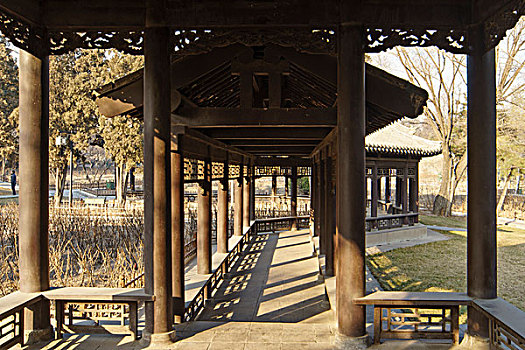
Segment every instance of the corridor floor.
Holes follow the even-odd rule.
[[[313,254],[313,247],[307,230],[301,231],[288,231],[275,234],[258,235],[249,250],[238,261],[233,267],[230,278],[224,281],[213,297],[213,301],[205,309],[198,320],[204,321],[282,322],[287,323],[327,323],[334,322],[334,315],[328,304],[324,284],[319,278],[319,266],[316,258]]]

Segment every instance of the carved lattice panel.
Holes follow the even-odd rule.
[[[389,176],[390,174],[389,170],[391,169],[385,168],[378,168],[377,171],[379,177],[382,176]]]
[[[367,28],[365,37],[366,46],[365,50],[368,52],[381,52],[396,46],[415,47],[421,47],[436,46],[453,53],[468,53],[468,36],[466,30],[446,29],[414,29],[392,28]]]
[[[48,32],[48,42],[50,54],[57,55],[63,54],[77,48],[88,49],[101,49],[114,48],[127,54],[142,55],[143,49],[144,33],[141,31],[99,31],[77,32],[57,32]]]
[[[224,177],[224,164],[222,163],[216,162],[212,162],[212,179],[220,179]]]
[[[229,178],[238,178],[240,175],[240,166],[238,165],[232,165],[230,164],[228,168],[229,172]]]
[[[184,181],[194,181],[198,180],[198,173],[199,171],[198,166],[198,162],[196,159],[192,159],[184,158]]]
[[[414,167],[410,167],[409,169],[408,167],[408,171],[407,175],[410,177],[415,177],[416,173],[416,169]]]
[[[371,167],[366,167],[365,172],[365,176],[368,177],[372,177],[373,175],[373,168]]]
[[[205,178],[206,166],[206,162],[202,160],[198,160],[197,162],[198,166],[198,170],[197,179],[200,180],[204,180]]]
[[[297,167],[297,175],[300,176],[311,176],[312,173],[311,168],[312,167]]]
[[[292,167],[272,166],[258,166],[256,167],[255,168],[255,175],[258,176],[291,176]]]

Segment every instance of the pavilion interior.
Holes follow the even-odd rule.
[[[442,331],[456,344],[459,339],[457,320],[459,305],[468,305],[467,349],[525,349],[524,313],[497,296],[496,197],[496,96],[495,47],[525,12],[525,0],[402,0],[298,1],[236,0],[232,1],[154,0],[2,0],[0,7],[0,29],[20,50],[20,209],[20,291],[0,299],[0,321],[12,323],[11,337],[0,348],[23,342],[26,338],[51,335],[50,300],[55,302],[57,320],[63,320],[65,301],[103,297],[110,303],[119,298],[130,298],[130,328],[136,325],[137,300],[145,301],[145,340],[161,347],[172,342],[174,317],[193,319],[219,284],[228,274],[228,261],[250,261],[249,249],[264,245],[257,229],[297,228],[309,225],[309,218],[296,217],[252,223],[253,167],[287,166],[296,182],[298,167],[310,167],[316,190],[312,191],[314,234],[319,236],[336,279],[338,348],[366,348],[365,304],[384,305],[375,308],[374,340],[381,341],[383,311],[388,311],[387,336],[392,321],[389,310],[394,306],[442,308]],[[366,164],[365,136],[403,117],[413,118],[421,114],[428,97],[426,91],[366,63],[364,54],[384,51],[398,46],[435,46],[452,53],[467,55],[467,90],[468,182],[467,293],[390,293],[365,296],[365,246],[366,178],[379,173],[379,166]],[[145,56],[145,68],[96,91],[101,114],[109,116],[123,114],[144,119],[145,236],[144,253],[144,289],[123,290],[81,289],[61,295],[62,289],[49,290],[48,214],[49,160],[48,56],[69,52],[78,48],[111,48]],[[211,273],[211,180],[237,179],[236,241],[220,268]],[[197,297],[184,308],[184,243],[181,187],[186,180],[198,183],[201,233],[198,237],[198,272],[212,275]],[[224,164],[215,179],[212,161]],[[422,336],[417,328],[403,338]],[[382,149],[373,150],[374,156],[383,157]],[[183,158],[197,160],[188,165]],[[402,168],[405,179],[410,169]]]
[[[200,133],[258,158],[264,163],[272,164],[268,157],[293,157],[299,164],[310,165],[309,158],[314,150],[336,126],[337,58],[327,55],[301,53],[292,48],[275,45],[248,47],[239,43],[223,47],[215,47],[204,53],[173,58],[171,65],[171,95],[172,127],[175,132],[178,126],[185,126]],[[422,89],[373,66],[366,64],[366,133],[369,134],[403,117],[413,118],[422,113],[428,94]],[[137,71],[97,90],[97,102],[101,113],[107,116],[122,114],[143,118],[143,86],[142,71]]]

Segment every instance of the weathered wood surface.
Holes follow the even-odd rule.
[[[378,291],[363,297],[354,299],[355,303],[360,305],[407,306],[433,306],[431,305],[440,306],[466,305],[471,302],[471,298],[466,293],[438,292],[409,292],[393,291],[395,292]]]
[[[42,299],[41,293],[24,293],[17,291],[0,298],[0,319],[11,314],[16,311],[24,308],[32,304],[37,302]]]
[[[156,297],[145,293],[143,288],[108,288],[86,287],[63,287],[50,290],[42,293],[43,296],[51,300],[76,301],[90,301],[117,302],[140,301],[154,301]]]
[[[508,302],[500,298],[494,299],[473,299],[473,305],[484,313],[486,317],[494,319],[503,324],[516,333],[525,338],[525,312]]]

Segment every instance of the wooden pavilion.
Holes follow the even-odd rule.
[[[468,55],[468,288],[469,305],[468,332],[470,339],[489,339],[493,345],[514,338],[515,348],[523,348],[520,320],[507,320],[497,301],[496,254],[496,165],[495,46],[525,12],[525,0],[433,0],[269,1],[247,0],[222,1],[158,0],[94,1],[67,0],[3,0],[0,4],[0,30],[20,49],[20,216],[20,290],[24,293],[40,293],[49,289],[48,252],[48,57],[78,48],[112,48],[145,56],[144,74],[133,93],[138,94],[123,103],[144,115],[145,197],[145,293],[151,296],[146,302],[146,337],[156,343],[172,339],[173,311],[180,312],[181,230],[180,186],[182,182],[184,152],[193,152],[203,160],[192,168],[201,185],[203,213],[208,212],[212,158],[235,165],[248,190],[252,165],[288,165],[304,156],[311,156],[316,146],[335,128],[335,163],[332,172],[337,190],[335,205],[337,304],[338,331],[344,345],[365,341],[365,310],[360,299],[365,294],[365,134],[395,119],[395,112],[410,116],[419,113],[424,97],[413,88],[364,64],[364,53],[382,51],[397,46],[436,46],[450,52]],[[49,328],[49,302],[45,297],[30,304],[24,322],[27,333],[46,333]],[[444,295],[422,298],[432,305],[450,303]],[[245,200],[245,218],[249,219],[249,199]],[[201,226],[209,226],[209,216],[202,216]],[[289,156],[269,160],[262,155]],[[408,104],[406,90],[414,89]],[[177,124],[190,125],[173,127],[173,118]],[[139,96],[144,105],[135,104]],[[196,63],[184,67],[184,61]],[[204,251],[207,241],[200,242]],[[251,197],[247,189],[244,198]],[[171,69],[180,64],[181,70]]]

